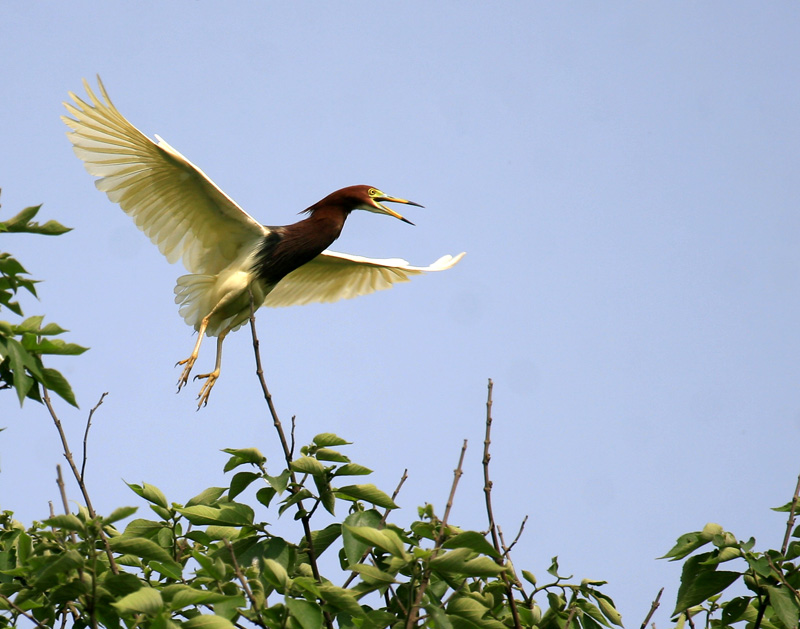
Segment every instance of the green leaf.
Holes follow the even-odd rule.
[[[299,624],[304,629],[320,629],[323,625],[323,616],[322,611],[319,605],[302,599],[286,598],[286,604],[292,616]]]
[[[282,473],[275,477],[265,474],[264,478],[275,491],[282,494],[287,489],[289,480],[291,475],[289,470],[284,470]]]
[[[332,433],[320,433],[313,438],[313,443],[317,446],[322,448],[334,446],[349,445],[352,443],[345,440]]]
[[[163,587],[162,596],[172,610],[178,610],[190,606],[203,605],[211,605],[237,597],[233,597],[215,592],[195,588],[182,584],[174,584]]]
[[[610,598],[601,594],[596,591],[592,591],[593,594],[603,615],[612,623],[618,626],[623,626],[621,620],[621,615],[614,605]]]
[[[113,551],[122,554],[129,554],[147,560],[154,560],[166,564],[172,565],[174,570],[181,571],[181,567],[166,550],[151,540],[144,538],[138,538],[123,535],[108,539],[109,545]]]
[[[661,559],[667,558],[673,561],[682,559],[709,542],[711,538],[705,538],[702,532],[698,531],[685,534],[679,537],[676,543]]]
[[[797,601],[790,591],[785,587],[781,586],[779,587],[767,585],[766,588],[769,594],[769,601],[780,621],[788,629],[794,629],[798,627],[798,621],[800,618]]]
[[[166,496],[156,487],[143,482],[141,486],[136,484],[126,483],[131,489],[141,497],[150,502],[165,509],[169,509]]]
[[[326,603],[335,609],[340,610],[356,618],[363,618],[367,613],[363,610],[355,596],[351,591],[326,583],[319,585],[319,589]]]
[[[395,579],[393,575],[383,571],[373,565],[365,564],[356,564],[349,566],[351,570],[360,574],[363,580],[367,583],[373,585],[384,585],[394,583]]]
[[[262,574],[269,583],[283,593],[290,584],[289,576],[284,566],[272,559],[267,558],[262,561]]]
[[[314,454],[314,458],[321,461],[327,461],[345,463],[349,463],[349,458],[335,450],[327,448],[319,448]]]
[[[41,570],[37,573],[33,586],[36,590],[41,591],[49,589],[72,570],[80,568],[83,564],[83,558],[76,550],[70,550],[66,552],[58,555],[52,555],[46,558],[46,562]]]
[[[224,471],[227,472],[243,464],[250,464],[260,466],[264,464],[267,460],[259,450],[255,448],[246,448],[242,449],[223,449],[222,451],[232,455],[224,467]]]
[[[4,222],[0,222],[0,231],[6,231],[10,233],[30,233],[44,235],[60,235],[72,230],[53,220],[48,221],[42,225],[32,221],[40,209],[41,205],[26,208],[13,217]]]
[[[348,463],[334,470],[334,476],[344,476],[367,475],[371,474],[374,470],[361,465],[353,463]]]
[[[397,534],[390,530],[386,529],[378,529],[367,526],[349,526],[345,525],[345,529],[356,539],[367,545],[379,548],[398,558],[405,558],[406,556],[404,545]]]
[[[231,526],[252,524],[254,519],[254,512],[248,505],[237,503],[222,503],[213,506],[205,505],[199,505],[177,509],[177,511],[189,520],[192,524],[199,525],[214,525]]]
[[[118,601],[112,604],[116,609],[123,613],[130,612],[150,614],[155,614],[163,608],[163,602],[160,592],[156,589],[149,587],[142,587],[142,588],[124,597]]]
[[[151,538],[166,526],[159,522],[139,518],[131,521],[126,527],[123,533],[123,536],[130,537],[144,537]]]
[[[441,546],[446,549],[461,548],[468,548],[480,554],[487,555],[495,559],[499,559],[500,555],[492,545],[486,539],[484,535],[474,531],[464,531],[450,538]]]
[[[79,518],[72,514],[65,514],[63,515],[57,515],[44,521],[44,524],[53,528],[58,528],[70,531],[85,533],[85,525]]]
[[[105,517],[102,521],[103,525],[108,525],[113,523],[124,519],[134,514],[138,509],[138,507],[121,507],[114,510],[109,516]]]
[[[490,577],[497,576],[507,570],[505,566],[497,564],[495,560],[488,557],[482,556],[467,561],[464,565],[463,574],[474,577]]]
[[[334,515],[336,499],[329,481],[325,475],[312,476],[318,495],[323,506],[331,515]]]
[[[722,612],[721,619],[722,625],[726,627],[739,621],[747,609],[751,601],[751,597],[740,596],[732,599],[722,605]]]
[[[339,488],[336,492],[338,497],[357,501],[362,500],[383,508],[394,509],[399,508],[389,496],[372,484],[360,484],[356,485],[351,485]]]
[[[149,567],[166,577],[176,580],[181,580],[183,576],[181,566],[180,564],[174,561],[166,562],[161,562],[156,560],[152,560],[148,563]]]
[[[325,474],[325,467],[318,461],[312,457],[304,456],[291,462],[291,469],[296,472],[312,475],[313,476]]]
[[[58,395],[68,403],[74,407],[78,408],[73,392],[69,383],[59,371],[49,368],[43,368],[42,373],[43,377],[41,383],[50,390]]]
[[[236,626],[224,617],[215,615],[198,615],[187,621],[183,622],[181,626],[188,629],[236,629]]]
[[[24,531],[19,534],[16,541],[17,559],[17,565],[23,566],[28,563],[32,548],[32,538]],[[0,561],[0,570],[4,567]],[[0,582],[2,582],[1,578]]]
[[[45,338],[38,340],[33,334],[26,334],[23,339],[23,345],[27,351],[34,354],[49,355],[79,355],[87,351],[88,348],[72,343],[68,343],[60,339],[49,339]]]
[[[323,529],[312,531],[312,540],[316,556],[318,557],[334,542],[339,538],[342,533],[342,528],[340,524],[336,523],[332,523]],[[307,537],[303,536],[300,546],[303,549],[307,549],[306,538]]]
[[[381,521],[381,517],[376,510],[369,510],[367,511],[357,511],[347,516],[344,521],[342,529],[343,545],[346,557],[349,565],[353,565],[359,563],[365,552],[372,544],[362,538],[355,537],[351,532],[351,528],[366,527],[376,529]]]
[[[244,471],[243,472],[239,472],[232,478],[228,495],[229,500],[232,500],[248,487],[250,484],[261,477],[260,474]]]
[[[226,489],[221,487],[209,487],[201,492],[201,493],[192,498],[186,503],[185,507],[188,507],[198,505],[210,505],[218,501],[219,498],[225,493]]]
[[[313,498],[313,496],[309,490],[303,488],[298,491],[283,501],[279,509],[279,515],[282,515],[287,509],[303,500],[310,498]]]
[[[716,565],[703,565],[704,561],[710,557],[712,553],[705,553],[688,558],[683,567],[676,605],[673,616],[705,601],[710,597],[722,591],[738,579],[741,575],[737,572],[715,571]]]
[[[537,580],[535,576],[530,572],[526,570],[521,571],[524,579],[530,583],[535,586],[536,586]]]
[[[485,618],[488,610],[485,606],[470,596],[458,596],[453,598],[447,606],[447,613],[452,616],[459,618],[469,623],[470,626],[493,629],[505,629],[505,625],[491,618]]]

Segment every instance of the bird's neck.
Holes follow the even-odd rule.
[[[255,270],[259,277],[270,285],[276,283],[286,275],[314,258],[325,250],[339,237],[349,212],[337,207],[326,207],[312,212],[311,216],[294,224],[274,229],[262,241],[256,259]]]

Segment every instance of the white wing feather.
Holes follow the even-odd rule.
[[[416,267],[401,259],[373,259],[330,251],[325,251],[311,261],[292,272],[282,279],[266,297],[263,305],[270,307],[279,307],[301,305],[318,302],[331,302],[343,299],[348,299],[389,288],[395,283],[409,281],[411,276],[433,271],[439,271],[448,269],[455,265],[465,254],[461,253],[456,256],[445,255],[429,266],[425,267]]]
[[[172,263],[182,258],[184,266],[192,273],[217,274],[235,260],[242,246],[250,246],[268,231],[234,202],[197,167],[157,135],[158,143],[153,142],[135,127],[114,107],[98,77],[100,91],[105,102],[99,100],[84,81],[91,105],[70,93],[75,104],[63,103],[74,119],[63,115],[62,119],[73,131],[67,134],[77,155],[83,162],[89,173],[99,177],[95,185],[133,218],[136,224]]]

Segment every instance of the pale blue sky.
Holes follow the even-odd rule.
[[[444,253],[469,252],[459,267],[375,295],[337,304],[260,312],[258,320],[268,381],[284,422],[296,415],[301,443],[326,430],[356,441],[347,454],[376,470],[375,483],[389,491],[409,468],[395,521],[408,522],[426,500],[443,509],[462,439],[471,443],[452,519],[466,527],[485,528],[480,462],[487,377],[495,379],[493,466],[495,514],[509,538],[526,513],[531,517],[514,556],[516,566],[542,575],[553,555],[577,578],[605,579],[627,625],[638,626],[660,586],[666,586],[659,626],[674,605],[679,567],[657,560],[680,534],[714,521],[763,547],[780,545],[785,518],[768,510],[789,499],[798,472],[800,427],[800,6],[795,3],[433,3],[77,2],[67,4],[7,2],[0,5],[2,217],[32,204],[76,230],[55,240],[6,235],[0,249],[14,251],[41,285],[41,302],[24,305],[71,329],[70,338],[93,349],[82,357],[57,362],[74,385],[82,411],[58,406],[78,451],[87,412],[104,390],[110,392],[92,427],[87,478],[98,511],[140,502],[121,482],[151,482],[178,503],[222,481],[223,447],[259,446],[279,466],[279,449],[261,399],[247,330],[229,338],[221,378],[206,409],[195,414],[196,385],[175,396],[176,362],[189,354],[194,339],[171,300],[180,265],[170,266],[124,214],[94,187],[64,135],[61,101],[99,72],[119,110],[148,135],[157,133],[192,160],[245,209],[267,225],[294,222],[296,213],[341,186],[364,182],[426,205],[404,212],[416,227],[364,212],[352,215],[334,250],[428,264]],[[57,499],[53,467],[62,460],[55,432],[42,408],[0,395],[0,504],[26,522],[48,515],[47,501]],[[209,344],[195,369],[210,367],[214,357]]]

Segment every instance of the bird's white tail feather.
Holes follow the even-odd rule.
[[[175,296],[175,303],[179,305],[179,312],[187,324],[197,329],[202,319],[210,310],[210,306],[206,303],[212,287],[216,280],[215,275],[189,274],[178,277],[174,290]]]

